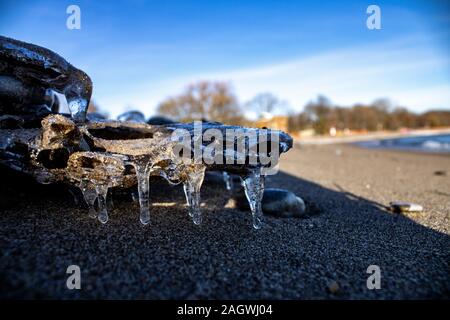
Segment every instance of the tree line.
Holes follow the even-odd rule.
[[[370,104],[357,104],[347,107],[333,105],[330,100],[323,96],[319,96],[316,101],[313,101],[307,104],[302,112],[289,115],[288,126],[288,130],[292,132],[309,128],[314,129],[315,133],[320,134],[327,134],[331,128],[342,131],[346,130],[363,131],[396,130],[403,128],[425,128],[446,127],[450,126],[450,111],[440,110],[429,111],[419,114],[409,111],[406,107],[396,106],[388,99],[379,99]]]
[[[332,127],[338,130],[376,131],[381,130],[397,130],[401,128],[445,127],[450,125],[450,111],[429,111],[421,114],[413,113],[404,107],[394,106],[392,102],[387,99],[379,99],[370,104],[356,104],[352,106],[335,106],[327,97],[320,96],[315,100],[307,104],[302,112],[288,114],[288,126],[286,130],[290,132],[295,132],[306,129],[313,129],[316,134],[327,134]],[[181,122],[187,122],[195,120],[207,120],[218,121],[226,124],[241,125],[252,125],[252,121],[245,118],[244,109],[247,113],[252,111],[260,118],[266,113],[271,113],[275,110],[287,112],[287,104],[270,93],[262,93],[257,95],[251,100],[244,104],[240,105],[229,83],[223,82],[216,82],[203,81],[189,85],[181,94],[171,97],[160,103],[157,109],[158,113]]]

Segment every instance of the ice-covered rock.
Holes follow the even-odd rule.
[[[92,117],[86,122],[86,112],[92,89],[91,80],[84,72],[73,67],[64,59],[48,49],[0,36],[0,129],[0,163],[33,176],[41,183],[63,182],[79,188],[89,208],[90,216],[97,217],[103,224],[108,221],[108,205],[111,201],[108,191],[112,188],[129,188],[137,186],[140,209],[140,222],[147,225],[150,221],[149,176],[161,176],[170,183],[183,185],[189,214],[195,224],[200,224],[202,220],[200,209],[200,193],[206,170],[223,172],[227,188],[231,188],[230,174],[241,177],[253,218],[253,226],[258,229],[262,221],[261,199],[264,191],[264,170],[275,165],[281,153],[288,151],[292,146],[292,137],[281,131],[229,126],[216,122],[176,123],[169,121],[159,125],[148,125],[141,116],[134,113],[122,116],[124,121],[114,121]],[[59,93],[65,94],[71,115],[57,114],[60,101]]]

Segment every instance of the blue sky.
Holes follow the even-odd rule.
[[[114,117],[127,109],[139,109],[149,116],[153,114],[158,103],[167,97],[179,93],[187,84],[200,80],[218,80],[230,82],[240,102],[244,103],[260,92],[271,92],[287,102],[291,110],[298,111],[319,94],[324,94],[337,104],[350,105],[358,102],[367,103],[384,96],[419,113],[430,108],[450,109],[450,6],[448,1],[267,1],[224,1],[220,0],[176,1],[1,1],[0,8],[0,34],[48,47],[88,73],[94,82],[93,99]],[[381,7],[381,30],[367,30],[366,25],[366,9],[371,3]],[[81,30],[66,29],[66,7],[76,3],[81,9]]]

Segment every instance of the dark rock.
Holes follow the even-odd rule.
[[[161,116],[155,116],[148,119],[147,124],[152,125],[166,125],[175,123],[174,121],[168,118]]]
[[[45,48],[6,37],[0,36],[0,114],[39,114],[43,116],[55,111],[52,102],[52,89],[65,95],[72,114],[76,121],[84,121],[92,90],[92,82],[88,75],[82,71],[74,67],[59,55]]]

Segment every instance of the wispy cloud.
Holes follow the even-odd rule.
[[[329,51],[319,54],[261,66],[228,71],[220,70],[199,74],[194,74],[156,83],[144,83],[136,86],[132,92],[120,93],[102,99],[101,103],[107,103],[113,114],[119,113],[126,104],[130,104],[149,114],[153,112],[156,105],[167,96],[179,93],[186,84],[205,79],[228,81],[232,83],[239,99],[244,102],[260,92],[270,91],[289,103],[293,109],[300,110],[306,103],[320,94],[324,94],[340,105],[350,105],[358,102],[367,103],[384,96],[390,98],[395,102],[416,111],[421,111],[431,108],[450,108],[450,58],[428,46],[424,46],[415,39],[410,39],[406,41],[395,41]]]

